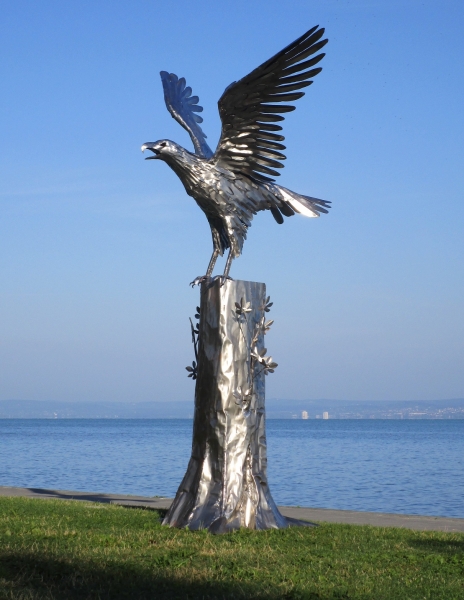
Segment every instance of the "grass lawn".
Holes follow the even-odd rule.
[[[318,528],[297,528],[259,532],[245,530],[222,536],[161,527],[159,512],[92,503],[0,497],[0,599],[131,599],[178,598],[187,599],[214,598],[401,599],[464,599],[464,535],[363,526],[323,524]]]

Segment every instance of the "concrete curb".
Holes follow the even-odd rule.
[[[279,506],[279,509],[284,516],[305,521],[360,525],[368,525],[380,527],[397,527],[423,531],[464,532],[464,519],[443,517],[411,515],[312,508]],[[166,509],[171,505],[172,498],[133,496],[129,495],[42,489],[38,488],[25,488],[0,486],[0,496],[50,499],[77,500],[113,504],[137,508]]]

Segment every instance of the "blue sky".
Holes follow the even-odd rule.
[[[255,217],[242,257],[233,263],[232,277],[265,282],[274,303],[272,315],[276,322],[266,344],[280,367],[267,380],[268,398],[425,399],[464,397],[464,210],[463,205],[464,5],[458,1],[374,0],[370,1],[296,0],[288,4],[271,0],[203,2],[145,0],[60,2],[4,2],[0,30],[1,65],[0,260],[0,399],[157,401],[193,399],[193,385],[183,369],[192,359],[188,318],[198,302],[198,289],[188,288],[188,282],[205,271],[211,252],[210,232],[204,216],[166,165],[142,159],[141,143],[167,137],[191,148],[190,139],[165,110],[159,71],[168,70],[186,78],[205,109],[203,126],[213,149],[221,132],[216,102],[227,85],[240,78],[312,26],[324,25],[329,41],[320,74],[285,122],[287,164],[278,182],[292,190],[333,201],[333,211],[319,219],[292,218],[279,227],[268,212]]]

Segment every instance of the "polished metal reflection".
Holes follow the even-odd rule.
[[[303,523],[290,520],[281,515],[271,496],[267,479],[267,459],[265,425],[265,375],[278,366],[266,353],[263,337],[273,323],[265,319],[271,305],[263,283],[227,280],[224,284],[218,279],[202,283],[198,333],[197,368],[188,372],[195,372],[196,380],[192,451],[187,470],[171,507],[163,523],[168,525],[193,529],[207,528],[214,533],[222,533],[243,527],[257,529],[280,528]]]
[[[270,210],[278,224],[296,213],[316,218],[330,207],[330,202],[299,194],[276,184],[273,178],[279,175],[277,169],[283,168],[285,146],[281,143],[286,138],[278,132],[283,128],[275,123],[285,120],[282,114],[293,111],[295,107],[289,104],[305,95],[300,90],[312,84],[312,78],[322,70],[316,66],[325,55],[319,52],[329,40],[323,39],[324,29],[316,26],[243,78],[227,87],[218,103],[222,127],[221,137],[215,152],[210,149],[200,125],[202,119],[198,113],[202,112],[198,97],[193,95],[184,78],[161,71],[166,106],[171,114],[189,133],[195,149],[193,154],[169,139],[146,143],[141,147],[154,153],[148,158],[164,160],[182,181],[188,195],[192,196],[205,214],[210,226],[213,240],[213,252],[205,275],[196,278],[191,284],[201,283],[211,277],[218,256],[230,249],[222,280],[227,278],[233,259],[240,255],[253,217],[259,211]]]

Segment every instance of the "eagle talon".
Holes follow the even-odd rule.
[[[200,284],[205,282],[210,279],[210,276],[209,275],[205,275],[203,276],[199,276],[194,279],[189,285],[193,288],[196,285],[200,285]]]

